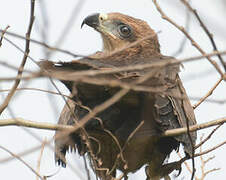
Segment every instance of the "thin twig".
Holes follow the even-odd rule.
[[[10,26],[9,25],[2,31],[1,32],[0,44],[0,48],[2,46],[2,42],[4,37],[4,35]]]
[[[195,154],[195,157],[197,157],[208,153],[213,151],[217,149],[225,144],[226,144],[226,140],[221,143],[211,148],[200,153]]]
[[[20,79],[19,79],[17,80],[16,80],[11,90],[8,94],[3,103],[0,107],[0,115],[8,105],[12,97],[16,91],[16,89],[18,86],[20,82]],[[24,55],[20,66],[19,69],[17,76],[21,76],[23,71],[24,67],[25,64],[30,50],[29,49],[30,45],[30,41],[28,40],[26,40],[25,50],[25,54]],[[30,17],[28,29],[26,35],[26,37],[30,38],[30,36],[34,20],[35,17],[34,16],[35,0],[31,0],[31,2]]]
[[[70,130],[74,127],[73,126],[67,125],[63,125],[47,123],[37,122],[32,121],[23,119],[21,118],[14,118],[12,119],[8,119],[0,120],[0,126],[21,126],[31,128],[41,129],[52,130]]]
[[[218,49],[214,40],[212,32],[211,34],[208,29],[204,23],[201,19],[199,15],[196,10],[192,8],[190,4],[185,0],[181,0],[182,3],[192,12],[193,12],[193,13],[199,22],[205,33],[206,33],[210,40],[214,50],[217,51],[218,51]],[[218,57],[221,63],[224,68],[224,69],[226,73],[226,64],[220,54],[219,53]]]
[[[211,95],[212,95],[212,94],[214,91],[216,89],[223,79],[222,76],[215,84],[207,93],[206,95],[201,98],[199,102],[197,102],[194,106],[193,104],[193,109],[195,109],[203,102]]]
[[[210,170],[206,171],[205,172],[205,167],[207,163],[211,160],[215,158],[215,156],[213,156],[205,160],[204,161],[203,155],[205,155],[201,153],[203,152],[202,149],[202,145],[204,144],[200,144],[200,153],[201,155],[199,157],[200,157],[201,165],[201,176],[199,179],[196,175],[195,178],[194,176],[195,180],[204,180],[207,174],[211,173],[211,172],[219,170],[221,168],[214,168]],[[186,161],[182,162],[184,163],[187,169],[191,174],[192,172],[192,171],[190,167]],[[180,158],[183,159],[180,153],[179,152],[177,153]],[[203,136],[201,136],[200,141],[202,142],[206,140],[202,140],[203,138]],[[196,157],[198,157],[198,155],[196,153]]]
[[[51,46],[43,42],[37,40],[22,36],[12,32],[7,32],[4,34],[8,35],[24,40],[28,40],[33,43],[37,44],[41,46],[43,46],[47,48],[52,51],[56,51],[66,54],[71,55],[73,57],[86,57],[86,56],[78,54],[76,54],[70,51],[64,49]],[[2,32],[5,30],[0,29],[0,32]],[[6,39],[5,36],[4,39]]]
[[[199,148],[201,146],[212,137],[212,135],[224,124],[220,124],[215,128],[211,131],[211,132],[205,139],[195,146],[195,149]]]
[[[205,167],[207,163],[211,160],[215,158],[215,156],[213,156],[209,158],[206,160],[205,161],[203,155],[200,155],[201,167],[201,173],[202,171],[201,176],[199,179],[200,180],[204,180],[207,174],[209,174],[211,172],[219,170],[219,168],[214,168],[208,171],[205,171]],[[203,152],[202,147],[201,145],[200,147],[200,153],[201,153]],[[203,140],[203,134],[200,139],[201,143]]]
[[[40,152],[40,153],[37,164],[37,172],[40,173],[41,161],[43,154],[46,142],[46,139],[45,139],[42,144],[42,146]],[[38,180],[39,177],[37,175],[36,180]]]
[[[20,157],[10,151],[4,147],[0,145],[0,148],[7,152],[12,156],[20,161],[26,166],[37,176],[41,179],[44,180],[44,178],[37,172],[27,163]]]
[[[153,2],[157,9],[161,15],[163,19],[167,21],[173,25],[179,30],[190,40],[192,45],[197,48],[202,55],[206,55],[205,51],[200,47],[197,43],[187,32],[184,28],[185,27],[180,26],[166,15],[163,11],[158,4],[156,0],[153,0]],[[209,56],[205,57],[207,58],[209,62],[213,65],[219,74],[223,77],[224,77],[224,74],[216,62],[212,60]]]

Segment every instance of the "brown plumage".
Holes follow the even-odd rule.
[[[152,88],[152,92],[131,90],[117,102],[99,114],[85,125],[85,129],[89,137],[90,149],[87,146],[87,141],[82,134],[82,130],[77,131],[66,138],[58,138],[55,140],[56,158],[56,163],[66,166],[65,154],[69,147],[77,149],[80,155],[88,154],[91,160],[94,170],[101,179],[110,179],[115,176],[116,169],[120,170],[126,174],[130,172],[134,172],[146,164],[146,169],[147,179],[158,179],[165,177],[175,169],[180,169],[180,163],[174,163],[164,164],[165,159],[169,156],[172,151],[178,149],[181,143],[184,147],[185,153],[191,156],[192,152],[192,145],[187,134],[182,135],[175,137],[160,137],[161,132],[170,129],[182,127],[186,127],[186,120],[191,125],[196,123],[193,110],[178,74],[179,70],[179,64],[172,65],[152,67],[141,70],[135,70],[105,75],[106,74],[99,75],[94,77],[103,80],[117,80],[123,83],[133,83],[148,74],[152,73],[151,77],[136,85]],[[101,34],[103,41],[103,51],[82,59],[66,63],[60,62],[56,64],[47,61],[42,63],[42,67],[49,71],[52,76],[61,80],[68,88],[72,92],[73,100],[67,100],[76,117],[73,116],[66,104],[59,119],[59,124],[68,124],[72,125],[88,113],[87,107],[91,109],[107,100],[119,90],[119,87],[111,87],[107,85],[102,86],[98,85],[79,82],[73,82],[73,76],[66,76],[75,71],[94,69],[108,69],[131,66],[139,64],[154,64],[168,62],[175,62],[176,60],[170,57],[164,56],[160,53],[160,47],[156,33],[150,28],[146,22],[129,16],[118,13],[111,13],[107,14],[96,14],[89,16],[82,23],[92,27]],[[192,143],[195,144],[196,137],[196,133],[191,133]],[[121,157],[119,145],[123,149]],[[56,135],[62,133],[57,130]],[[142,122],[144,123],[137,129],[136,129]]]

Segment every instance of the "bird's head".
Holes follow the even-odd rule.
[[[85,24],[93,28],[101,34],[103,41],[103,52],[111,52],[130,45],[134,42],[136,48],[142,49],[142,51],[146,50],[150,52],[155,54],[160,52],[158,39],[156,34],[145,21],[138,19],[119,13],[114,13],[102,14],[96,13],[85,18],[83,22],[82,21],[82,26]]]

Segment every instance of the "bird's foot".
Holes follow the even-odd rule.
[[[179,161],[175,161],[177,162],[173,162],[171,163],[165,164],[159,167],[146,166],[146,169],[145,169],[147,177],[147,180],[159,180],[164,177],[164,178],[169,179],[169,176],[168,176],[172,171],[177,170],[179,171],[178,175],[176,176],[180,175],[181,171],[181,163],[183,162]]]

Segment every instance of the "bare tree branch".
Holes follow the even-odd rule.
[[[7,152],[12,156],[20,161],[26,166],[35,174],[36,174],[36,177],[37,175],[40,179],[45,180],[39,173],[34,170],[31,166],[18,156],[10,151],[4,147],[0,145],[0,148]]]
[[[11,90],[8,94],[2,105],[0,107],[0,115],[8,105],[18,86],[20,82],[20,79],[17,79],[14,84]],[[30,18],[28,29],[26,35],[26,37],[30,38],[30,36],[34,20],[35,17],[34,16],[35,0],[31,0]],[[17,76],[23,75],[22,74],[24,67],[25,64],[30,50],[29,49],[30,45],[30,41],[28,40],[26,40],[25,51],[25,53],[20,66]]]
[[[71,55],[73,57],[84,57],[84,55],[75,54],[75,53],[69,51],[64,49],[51,46],[43,42],[33,39],[32,39],[29,37],[25,37],[12,32],[7,32],[4,34],[9,35],[15,37],[19,39],[26,40],[28,40],[33,43],[37,44],[46,48],[52,51],[56,51],[66,54]],[[0,29],[0,32],[4,32],[4,30]],[[6,39],[5,36],[4,39]]]
[[[2,45],[2,41],[4,37],[4,35],[10,26],[8,25],[5,29],[1,31],[0,45],[1,48]]]
[[[193,13],[199,22],[205,33],[206,33],[210,40],[214,50],[217,51],[218,51],[218,49],[214,40],[212,32],[211,34],[208,29],[204,23],[201,19],[199,15],[196,10],[192,8],[190,4],[185,0],[181,0],[182,3],[192,12],[193,12]],[[222,55],[218,55],[218,57],[221,63],[224,68],[225,72],[226,72],[226,64],[221,56]]]
[[[187,32],[184,28],[185,27],[180,26],[166,15],[163,11],[158,4],[156,0],[153,0],[153,2],[157,9],[161,15],[163,19],[167,21],[173,25],[179,30],[190,40],[192,45],[197,48],[202,55],[206,55],[206,53],[198,44]],[[221,70],[217,63],[214,61],[208,56],[206,56],[206,57],[210,63],[214,66],[218,73],[223,77],[224,77],[224,73]]]
[[[42,144],[42,145],[39,158],[38,157],[37,168],[37,172],[40,173],[41,161],[43,154],[43,152],[45,147],[46,141],[46,139],[45,139]],[[38,180],[38,178],[40,177],[36,176],[36,180]]]
[[[214,91],[222,81],[223,80],[222,76],[215,84],[207,93],[206,95],[201,98],[199,102],[198,102],[194,105],[193,106],[194,110],[196,108],[210,96],[211,96]]]
[[[85,122],[79,122],[79,125],[73,126],[67,125],[63,125],[47,123],[36,122],[28,120],[25,120],[21,118],[18,118],[14,119],[8,119],[0,120],[0,126],[22,126],[30,128],[44,129],[47,130],[60,130],[71,131],[75,131],[81,127],[84,126]],[[222,118],[214,120],[204,123],[198,124],[191,126],[189,126],[189,131],[191,132],[215,126],[222,124],[226,122],[226,118]],[[175,136],[186,133],[187,132],[187,128],[186,127],[184,128],[178,128],[170,130],[163,132],[161,136]],[[95,114],[95,112],[91,112],[91,114]],[[85,120],[88,118],[84,118]],[[119,95],[118,93],[117,98]],[[102,106],[101,109],[103,108]]]
[[[198,144],[195,146],[195,149],[199,148],[201,146],[212,137],[212,136],[223,124],[224,123],[220,124],[215,128],[214,128],[208,136]]]

